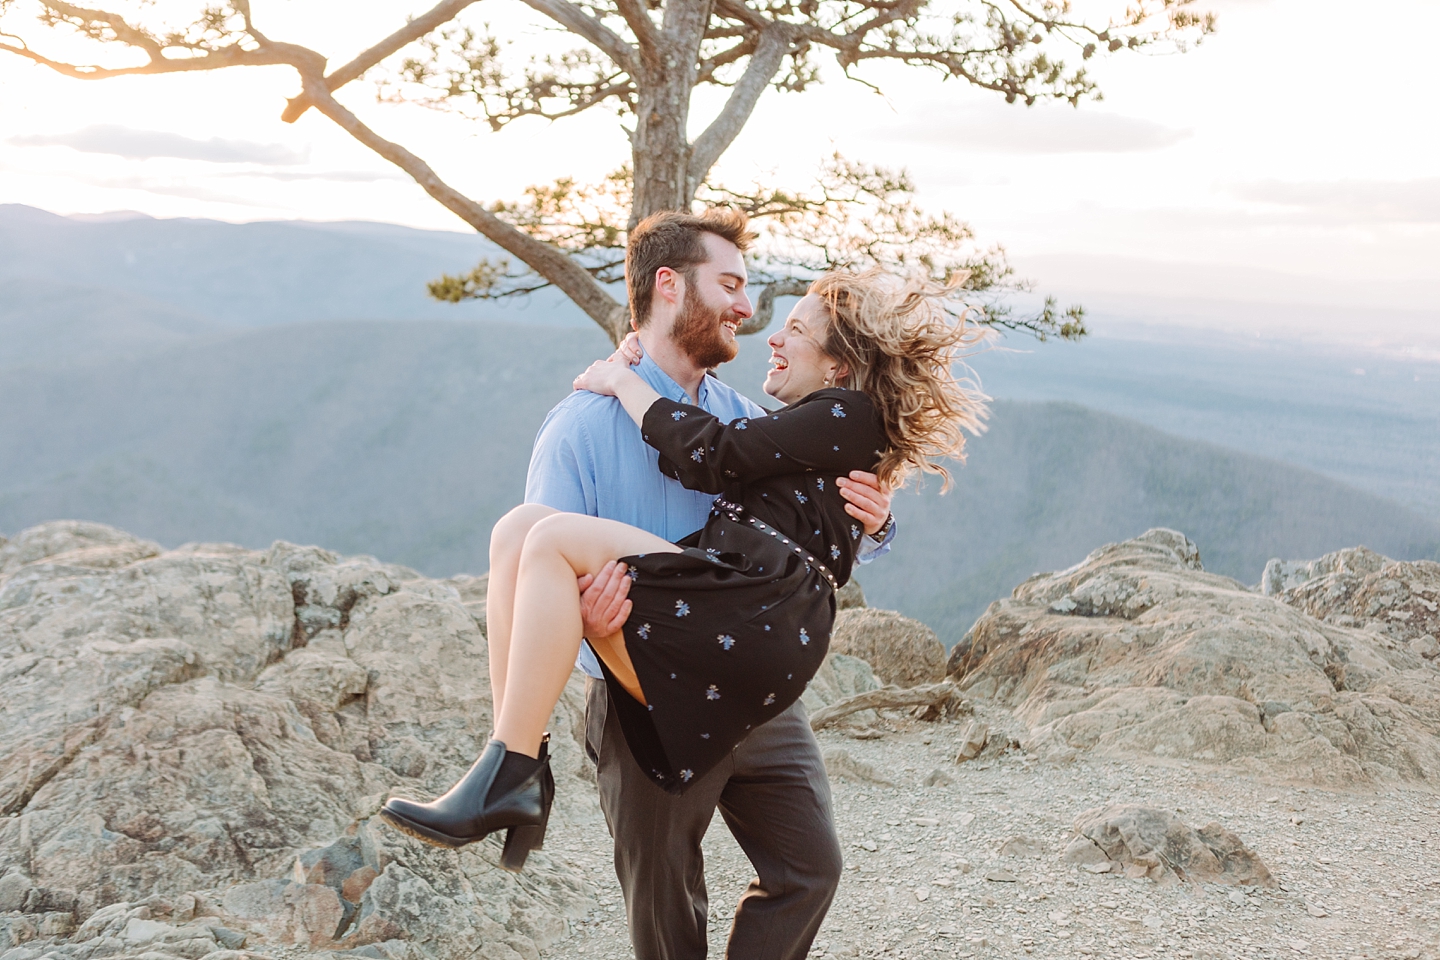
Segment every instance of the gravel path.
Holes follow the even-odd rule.
[[[1087,757],[1066,765],[1038,764],[1015,750],[957,766],[952,761],[962,723],[923,723],[908,719],[820,734],[822,747],[884,772],[893,786],[853,775],[832,780],[846,864],[844,880],[811,957],[975,957],[1234,958],[1315,957],[1440,959],[1440,795],[1407,788],[1346,792],[1273,784],[1183,764],[1134,763]],[[1058,861],[1076,813],[1111,803],[1137,803],[1171,810],[1195,828],[1214,820],[1237,833],[1268,865],[1282,886],[1270,891],[1094,875]],[[547,853],[575,864],[596,886],[598,904],[546,957],[632,957],[603,821],[596,806],[547,843]],[[711,956],[722,958],[732,910],[753,872],[718,816],[705,841],[711,899]],[[1028,857],[999,855],[999,846],[1014,836],[1034,841],[1042,852]],[[999,729],[1013,728],[1014,720],[997,713],[986,717]]]

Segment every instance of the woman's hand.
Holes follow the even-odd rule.
[[[639,380],[639,376],[631,370],[629,362],[624,359],[613,358],[597,361],[573,381],[573,385],[576,390],[587,390],[601,395],[616,396],[619,388],[629,379]]]
[[[615,361],[623,361],[632,366],[639,364],[644,354],[643,347],[637,333],[632,331],[623,340],[608,360]]]

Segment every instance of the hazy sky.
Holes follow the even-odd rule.
[[[1440,121],[1433,99],[1433,40],[1440,31],[1440,1],[1227,0],[1209,6],[1220,14],[1219,32],[1186,55],[1114,57],[1096,65],[1105,100],[1079,108],[1006,106],[1000,98],[912,71],[871,72],[887,96],[839,79],[801,97],[770,93],[721,166],[736,180],[767,176],[798,185],[836,147],[851,158],[907,166],[918,179],[925,202],[969,218],[983,241],[1000,241],[1041,281],[1065,290],[1403,308],[1432,314],[1406,322],[1434,326],[1440,298]],[[465,226],[402,176],[313,111],[293,126],[277,119],[298,81],[286,67],[88,82],[66,79],[13,57],[0,57],[0,202],[20,202],[67,214],[129,209],[163,217],[369,219],[458,231]],[[407,145],[473,198],[511,197],[524,185],[562,175],[595,177],[627,159],[626,145],[611,115],[601,113],[553,124],[523,121],[498,134],[444,112],[377,103],[373,86],[361,81],[341,96],[382,134]],[[257,19],[273,38],[313,45],[339,64],[429,3],[254,1]],[[474,14],[526,35],[519,3],[495,0]],[[343,29],[328,22],[343,9],[351,12]]]

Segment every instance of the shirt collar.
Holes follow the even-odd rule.
[[[658,366],[649,355],[645,354],[638,365],[634,368],[636,373],[654,389],[663,396],[674,401],[687,404],[692,402],[682,387]],[[710,378],[707,374],[702,380],[697,390],[698,405],[704,408],[708,400]]]

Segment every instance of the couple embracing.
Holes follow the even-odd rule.
[[[768,341],[774,355],[764,391],[784,407],[768,413],[708,373],[737,354],[736,329],[751,313],[743,254],[752,237],[742,213],[712,210],[703,215],[661,213],[644,220],[630,235],[625,266],[634,333],[617,353],[576,377],[575,392],[550,412],[536,439],[523,505],[503,517],[492,532],[487,629],[495,719],[494,739],[462,780],[434,802],[390,799],[381,814],[392,825],[427,842],[454,847],[506,830],[502,865],[516,871],[543,839],[554,789],[544,728],[576,661],[588,675],[586,737],[610,831],[636,955],[643,960],[705,957],[708,907],[700,842],[717,808],[757,871],[734,917],[727,955],[736,958],[803,958],[837,890],[842,864],[823,761],[798,699],[826,655],[839,589],[856,565],[884,554],[894,533],[889,491],[916,469],[944,473],[940,460],[963,452],[962,428],[976,428],[984,407],[951,372],[959,350],[977,338],[951,288],[872,273],[823,275]]]

